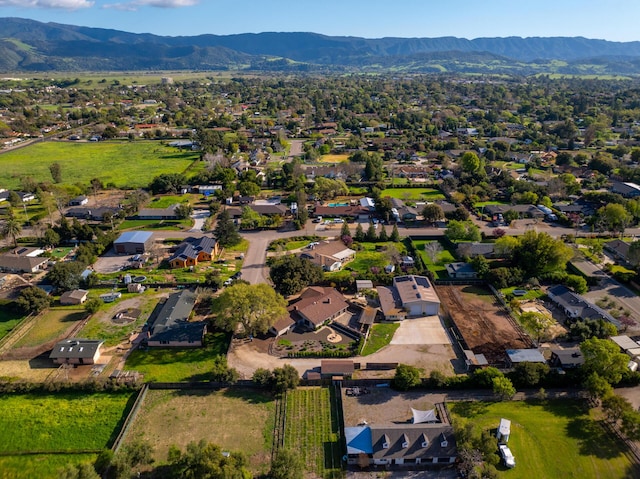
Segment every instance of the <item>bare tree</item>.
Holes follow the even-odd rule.
[[[425,250],[432,263],[436,262],[440,253],[441,253],[443,249],[441,244],[437,241],[432,241],[432,242],[425,244]]]

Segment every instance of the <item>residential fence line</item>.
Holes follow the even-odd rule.
[[[128,432],[130,427],[138,412],[143,403],[149,388],[145,383],[139,392],[135,402],[129,413],[126,418],[122,427],[112,446],[112,449],[115,455],[119,451],[122,444]]]

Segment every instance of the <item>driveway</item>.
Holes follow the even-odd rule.
[[[210,215],[210,210],[195,210],[191,216],[194,220],[194,225],[190,231],[191,232],[202,232],[206,220]]]
[[[402,321],[390,344],[393,345],[417,345],[450,344],[450,341],[438,316],[430,316],[421,318],[409,319]]]

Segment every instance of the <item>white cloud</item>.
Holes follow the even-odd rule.
[[[53,9],[62,9],[73,10],[92,7],[95,3],[93,1],[83,0],[0,0],[0,7],[38,8]]]
[[[107,8],[128,11],[135,11],[142,7],[151,6],[149,7],[166,8],[178,8],[194,6],[199,3],[199,0],[135,0],[127,3],[121,3],[107,4],[102,8]]]

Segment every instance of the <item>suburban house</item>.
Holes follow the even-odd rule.
[[[570,290],[565,286],[559,284],[548,289],[547,293],[550,300],[560,308],[567,316],[572,318],[593,319],[603,319],[613,324],[617,327],[621,327],[619,321],[612,317],[609,313]]]
[[[161,307],[150,327],[147,343],[149,347],[199,347],[203,345],[203,339],[207,329],[205,321],[190,322],[189,319],[195,305],[196,294],[188,290],[183,290],[182,292],[171,294]]]
[[[345,264],[355,259],[356,251],[347,247],[341,241],[335,240],[333,241],[323,241],[316,245],[311,249],[301,255],[301,257],[309,259],[314,263],[320,266],[326,271],[332,272],[340,270]]]
[[[351,218],[355,220],[368,220],[372,213],[368,207],[364,207],[359,204],[355,205],[315,205],[314,215],[317,217],[321,216],[324,217],[332,217]]]
[[[417,209],[413,207],[407,206],[401,199],[395,198],[391,198],[392,208],[392,215],[396,221],[415,221],[418,217],[419,213]]]
[[[8,273],[33,273],[44,270],[49,260],[45,257],[37,257],[25,256],[15,253],[8,253],[0,255],[0,271]]]
[[[58,364],[85,365],[94,365],[100,357],[101,353],[100,349],[103,343],[101,340],[75,339],[67,339],[57,343],[48,357]]]
[[[144,231],[131,231],[122,233],[119,238],[114,241],[114,248],[116,253],[121,254],[141,254],[146,252],[150,248],[153,243],[153,233]]]
[[[83,304],[87,299],[89,291],[81,289],[75,289],[77,290],[67,291],[62,294],[60,298],[60,305],[76,305]]]
[[[483,212],[487,214],[495,221],[499,214],[503,215],[509,211],[517,213],[520,218],[544,218],[545,213],[533,205],[526,205],[519,204],[515,205],[488,205],[483,208]]]
[[[348,309],[348,305],[341,294],[335,288],[327,287],[313,286],[304,290],[300,296],[289,305],[288,309],[290,313],[291,320],[301,326],[314,330],[330,322],[344,313]]]
[[[614,182],[611,189],[613,193],[619,194],[626,198],[632,198],[640,195],[640,185],[630,182]]]
[[[76,207],[69,208],[65,214],[66,217],[71,217],[81,219],[96,221],[103,221],[106,216],[113,216],[118,215],[121,210],[122,209],[118,207],[101,206],[96,208]]]
[[[210,261],[219,254],[219,246],[216,240],[211,237],[204,236],[199,238],[187,238],[184,242],[180,244],[178,248],[168,260],[171,268],[185,268],[191,266],[195,266],[199,263],[205,261]]]
[[[628,243],[619,239],[614,239],[614,240],[604,243],[603,248],[612,254],[616,258],[623,261],[629,261],[628,257],[629,255],[630,243]]]
[[[379,300],[382,312],[386,321],[393,321],[404,320],[407,315],[407,311],[402,306],[400,298],[395,288],[382,286],[378,286],[376,289],[378,293]]]
[[[406,466],[430,464],[448,465],[455,462],[457,455],[456,443],[452,427],[441,423],[429,424],[396,424],[381,426],[369,426],[345,427],[345,436],[347,447],[347,464],[365,467],[372,465],[397,465]]]
[[[146,208],[140,209],[136,215],[138,219],[145,220],[174,220],[179,219],[176,210],[180,205],[177,203],[163,209],[161,208]]]
[[[456,262],[444,265],[450,278],[455,279],[476,279],[478,274],[470,263],[462,262]]]

